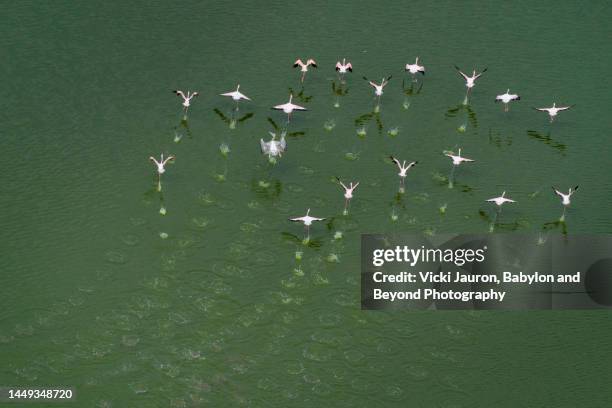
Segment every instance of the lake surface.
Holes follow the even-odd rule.
[[[611,10],[608,2],[456,2],[375,4],[361,1],[261,2],[147,2],[128,4],[20,1],[5,4],[0,32],[2,95],[0,99],[1,164],[0,385],[31,386],[62,385],[75,387],[78,407],[314,406],[515,407],[602,407],[610,402],[612,319],[609,312],[366,312],[359,310],[360,233],[414,232],[426,234],[488,232],[495,209],[483,200],[505,192],[519,203],[504,208],[495,228],[499,232],[612,233],[610,159],[612,151],[609,89]],[[260,153],[258,140],[285,123],[285,115],[269,107],[286,102],[291,89],[308,112],[296,112],[289,126],[288,150],[274,167]],[[549,186],[580,186],[563,225],[556,223],[563,209]],[[177,156],[162,177],[162,194],[156,190],[155,168],[147,159],[163,152]],[[302,245],[303,227],[286,219],[305,214],[329,218],[311,229],[311,245]],[[405,194],[399,196],[397,170],[388,155],[420,163],[408,173]],[[361,182],[347,216],[342,215],[344,199],[335,177]],[[453,189],[448,184],[451,162],[442,152],[458,150],[477,161],[457,169]],[[467,71],[487,69],[464,106],[465,86],[453,64]],[[377,79],[393,74],[376,114],[372,89],[362,77]],[[340,85],[333,65],[344,56],[354,64],[339,97],[331,87]],[[254,101],[241,104],[237,114],[231,101],[216,95],[235,89],[236,83]],[[318,69],[309,71],[302,86],[292,63],[297,58],[316,58]],[[419,55],[428,73],[415,84],[402,68]],[[576,104],[550,124],[546,114],[530,109],[553,104]],[[181,102],[171,89],[199,90],[184,122]],[[508,88],[522,96],[506,113],[493,99]],[[241,120],[229,128],[232,115]]]

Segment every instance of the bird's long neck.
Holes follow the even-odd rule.
[[[459,148],[458,151],[458,156],[461,157],[461,148]]]
[[[310,208],[308,208],[307,211],[306,216],[309,216]]]
[[[417,65],[419,60],[419,57],[416,57],[415,65]]]
[[[503,199],[505,196],[506,192],[504,191],[501,196]]]
[[[240,83],[239,85],[238,83],[236,91],[237,90],[238,91],[240,87]]]
[[[289,103],[292,103],[292,99],[293,95],[291,94],[290,93]]]

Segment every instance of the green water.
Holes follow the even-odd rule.
[[[0,385],[26,386],[63,385],[76,388],[78,407],[304,406],[493,407],[601,407],[610,405],[611,321],[609,312],[361,312],[359,302],[359,233],[410,232],[488,232],[493,209],[484,200],[505,191],[519,203],[504,208],[496,230],[611,233],[610,128],[610,6],[606,2],[470,3],[459,2],[374,4],[360,1],[262,2],[146,2],[131,4],[20,1],[4,3],[0,37],[1,72],[0,127],[1,166]],[[320,67],[308,73],[298,102],[310,110],[294,114],[289,129],[288,150],[274,167],[259,153],[259,141],[273,129],[268,117],[282,126],[285,116],[269,107],[286,102],[290,88],[300,93],[299,73],[290,67],[296,58],[315,57]],[[253,102],[241,104],[238,118],[253,113],[231,130],[218,113],[230,117],[234,104],[216,94],[234,89],[237,82]],[[301,245],[303,228],[286,220],[307,210],[332,220],[312,227],[312,246]],[[355,68],[347,77],[348,94],[337,99],[332,90],[335,61],[347,56]],[[580,184],[564,225],[555,225],[562,208],[549,186],[564,188]],[[452,66],[489,71],[478,81],[467,107],[462,105],[466,88]],[[453,189],[447,187],[451,161],[441,153],[459,148],[477,162],[459,167]],[[408,175],[405,195],[398,195],[398,173],[387,155],[420,162]],[[155,169],[147,157],[163,153],[177,155],[162,178],[162,195],[156,191]],[[344,200],[334,177],[361,182],[347,216],[342,215]],[[377,79],[393,74],[375,115],[373,93],[361,76]],[[414,88],[402,67],[419,55],[428,73]],[[552,124],[532,107],[553,104],[576,104]],[[180,102],[170,89],[200,90],[183,124]],[[523,97],[506,112],[492,99],[509,88]],[[220,152],[221,143],[231,148],[225,158]]]

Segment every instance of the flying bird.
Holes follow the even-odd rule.
[[[533,108],[536,110],[549,113],[550,120],[551,124],[560,111],[562,111],[567,110],[573,107],[574,105],[556,107],[556,103],[553,103],[553,106],[548,108]]]
[[[220,96],[223,96],[230,97],[235,101],[239,101],[243,99],[246,100],[251,101],[251,99],[239,91],[240,87],[240,84],[238,84],[236,90],[233,91],[220,94]]]
[[[299,110],[303,111],[307,110],[307,109],[301,106],[292,103],[292,101],[293,95],[291,94],[288,102],[284,104],[274,106],[272,109],[278,110],[282,110],[284,112],[288,115],[288,124],[290,121],[291,113],[295,110]]]
[[[568,207],[571,203],[570,199],[572,195],[576,192],[579,186],[575,186],[574,188],[569,188],[569,190],[567,194],[561,192],[553,186],[552,188],[556,195],[557,195],[561,198],[563,206]]]
[[[305,78],[306,72],[308,71],[308,67],[311,66],[314,68],[317,68],[316,60],[312,59],[308,59],[306,63],[305,63],[300,59],[298,59],[294,62],[293,67],[295,68],[299,66],[302,73],[301,80],[301,82],[303,82]]]
[[[467,91],[470,92],[470,91],[475,85],[475,81],[487,71],[487,67],[481,72],[477,74],[475,69],[473,71],[471,76],[469,76],[460,70],[460,68],[455,65],[455,67],[459,74],[465,79],[466,83]]]
[[[168,162],[174,160],[175,156],[171,155],[165,158],[164,157],[163,152],[159,161],[155,158],[151,156],[149,159],[151,161],[155,164],[157,168],[158,180],[158,191],[161,191],[161,175],[164,174],[166,170],[165,167]]]
[[[313,217],[309,215],[310,211],[310,208],[308,208],[306,215],[301,217],[291,218],[288,220],[295,222],[301,222],[304,224],[306,231],[306,236],[307,234],[306,240],[309,240],[310,236],[309,235],[309,229],[313,222],[316,221],[322,221],[326,219],[324,218]]]
[[[374,82],[369,80],[368,78],[364,76],[363,79],[367,81],[374,88],[375,94],[378,98],[377,103],[380,104],[380,100],[383,93],[384,88],[388,83],[392,76],[390,76],[386,78],[382,78],[380,84]]]
[[[407,175],[408,170],[409,170],[418,163],[418,161],[414,161],[407,164],[405,159],[402,163],[396,158],[392,156],[390,156],[391,160],[396,164],[399,170],[398,176],[400,177],[400,192],[403,192],[405,179]]]
[[[414,81],[416,81],[416,74],[420,73],[425,76],[425,67],[421,65],[419,65],[419,57],[416,57],[416,60],[414,64],[406,64],[405,69],[407,71],[412,75]]]
[[[459,154],[455,155],[451,153],[445,153],[446,156],[451,158],[453,163],[453,165],[457,166],[464,162],[475,162],[473,161],[475,160],[464,157],[461,156],[461,148],[458,149],[458,153]]]
[[[345,192],[344,194],[345,200],[344,215],[348,214],[348,209],[350,202],[350,201],[353,197],[353,192],[357,187],[360,183],[361,182],[355,182],[357,183],[350,182],[349,186],[345,185],[340,179],[341,178],[335,177],[343,188]]]
[[[499,207],[500,207],[505,203],[513,203],[517,202],[513,200],[505,197],[506,191],[504,191],[501,196],[485,200],[489,202],[493,202]]]
[[[335,69],[339,74],[344,74],[348,72],[352,72],[353,70],[352,64],[350,62],[346,62],[346,58],[343,58],[342,62],[338,61],[336,64]]]
[[[183,103],[182,104],[184,108],[184,112],[187,113],[188,108],[190,107],[191,101],[194,97],[198,96],[200,94],[197,92],[193,92],[187,91],[186,95],[183,91],[179,90],[173,90],[173,94],[174,93],[179,96],[183,99]]]
[[[272,137],[270,141],[266,142],[262,139],[260,139],[260,145],[262,153],[268,155],[269,160],[270,159],[277,156],[282,158],[282,153],[284,153],[286,149],[285,133],[281,133],[281,139],[276,141],[276,134],[272,132],[269,132]]]
[[[504,111],[507,112],[509,111],[509,103],[512,101],[517,101],[521,99],[519,95],[517,94],[510,94],[510,90],[508,88],[506,92],[506,93],[500,95],[496,95],[495,102],[502,102],[504,105]]]

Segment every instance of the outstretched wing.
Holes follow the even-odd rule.
[[[455,65],[454,68],[455,66],[455,68],[462,77],[467,81],[468,77],[469,78],[466,74],[461,71],[459,67]]]
[[[175,156],[171,155],[167,157],[162,163],[162,165],[164,165],[170,161],[171,161],[175,160]]]
[[[187,99],[184,93],[180,90],[173,90],[173,94],[174,93],[178,96],[182,97],[183,99]]]
[[[396,158],[392,156],[390,156],[391,160],[397,165],[400,170],[402,169],[402,165],[400,161]]]
[[[486,72],[488,68],[485,68],[484,70],[475,76],[475,79],[477,79],[481,76]]]
[[[269,152],[268,144],[262,139],[260,139],[260,142],[261,152],[265,154]]]

